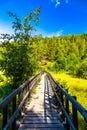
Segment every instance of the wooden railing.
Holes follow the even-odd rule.
[[[2,130],[8,130],[6,129],[16,130],[16,120],[21,113],[21,110],[24,109],[24,105],[28,98],[30,94],[30,92],[33,86],[35,85],[42,74],[44,72],[42,72],[38,73],[38,74],[34,76],[30,79],[23,83],[21,86],[16,89],[9,95],[3,99],[0,103],[0,112],[2,115],[2,123],[0,125],[2,124],[2,126],[0,126]]]
[[[87,111],[80,103],[76,101],[76,97],[74,96],[69,95],[67,91],[68,90],[63,89],[63,87],[54,79],[50,73],[46,72],[50,82],[51,82],[52,88],[55,94],[55,96],[57,100],[58,106],[60,106],[60,107],[62,111],[62,118],[64,123],[65,121],[65,126],[66,130],[72,130],[70,129],[74,130],[78,130],[78,112],[80,112],[80,113],[83,117],[85,122],[87,123]],[[71,110],[72,108],[72,112],[71,114]],[[71,103],[71,105],[68,104]]]

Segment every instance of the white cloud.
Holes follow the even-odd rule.
[[[58,7],[58,4],[59,6],[62,2],[59,1],[61,0],[52,0],[50,1],[55,3],[55,8]],[[67,5],[69,2],[69,0],[64,0]]]
[[[58,30],[60,31],[49,33],[47,35],[48,37],[57,36],[61,36],[63,34],[63,30]]]
[[[59,0],[56,0],[56,2],[55,7],[56,7],[61,4]]]
[[[48,32],[41,29],[37,29],[37,31],[33,33],[33,35],[37,35],[42,34],[43,37],[48,37],[57,36],[61,36],[62,35],[64,30],[60,30],[56,32]]]

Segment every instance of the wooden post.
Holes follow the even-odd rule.
[[[13,99],[13,114],[15,112],[16,108],[16,95]],[[16,119],[15,119],[12,124],[12,130],[16,130]]]
[[[72,104],[72,119],[75,126],[77,130],[78,130],[78,116],[76,107]],[[74,96],[73,97],[76,101],[76,97]]]
[[[60,96],[62,104],[64,106],[63,94],[61,90],[61,98]]]
[[[2,128],[3,130],[6,124],[7,124],[8,116],[8,106],[6,105],[3,109],[3,122],[2,125],[3,123]]]
[[[66,106],[66,110],[69,116],[69,101],[67,97],[66,98],[66,103],[65,101]],[[67,121],[66,122],[66,129],[69,130],[70,130],[70,127]],[[68,94],[68,89],[66,90],[67,92]]]
[[[60,94],[60,98],[63,106],[64,106],[64,103],[63,94],[61,90]],[[63,122],[65,119],[65,117],[62,111],[62,116]]]
[[[20,106],[20,104],[22,100],[22,92],[20,91],[18,95],[19,100],[18,98],[18,103]],[[21,117],[21,109],[19,112],[19,117]]]

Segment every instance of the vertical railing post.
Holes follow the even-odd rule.
[[[16,108],[16,94],[15,97],[13,99],[13,107],[12,105],[13,109],[13,114],[15,112]],[[12,124],[12,130],[16,130],[16,119],[15,119]]]
[[[66,98],[66,110],[69,115],[69,101],[67,97]],[[67,92],[68,94],[68,90],[66,90]]]
[[[72,119],[75,126],[77,130],[78,130],[78,116],[76,106],[75,108],[74,104],[72,104]],[[73,97],[76,101],[76,97],[74,96]]]
[[[21,94],[21,90],[18,95],[18,104],[20,105],[22,99]],[[21,109],[19,112],[19,117],[21,117]]]
[[[8,105],[6,105],[3,109],[3,122],[2,125],[3,123],[2,128],[3,129],[7,123],[8,115]]]
[[[67,97],[66,98],[66,104],[65,102],[66,106],[66,110],[69,116],[69,101]],[[66,126],[67,130],[70,130],[70,127],[67,121],[66,122]],[[66,89],[66,90],[68,94],[68,89]]]
[[[61,100],[63,107],[64,105],[63,94],[61,90],[60,95]]]
[[[26,94],[26,87],[28,86],[25,86],[22,91],[22,101],[25,96]],[[25,105],[26,101],[25,101],[23,106],[22,109],[23,114],[25,110]]]
[[[63,106],[64,106],[64,102],[63,95],[62,91],[60,91],[60,98]],[[62,111],[62,118],[64,122],[65,117]]]

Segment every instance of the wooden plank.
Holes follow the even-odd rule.
[[[60,121],[58,120],[48,120],[42,119],[44,120],[39,119],[35,120],[25,120],[20,123],[28,124],[32,123],[30,124],[34,124],[37,123],[35,124],[48,123],[55,124],[56,123],[60,123]]]
[[[50,123],[46,124],[47,123],[43,124],[22,124],[21,123],[20,128],[61,128],[59,129],[63,128],[63,125],[61,124],[48,124]]]
[[[65,130],[63,128],[59,129],[61,128],[19,128],[19,130]]]
[[[55,114],[49,113],[51,114],[47,113],[43,114],[38,113],[40,114],[32,113],[34,114],[25,114],[24,117],[28,117],[26,116],[31,117],[41,117],[39,118],[44,117],[59,117],[60,119],[60,116],[59,115],[54,113]]]
[[[57,119],[55,120],[60,120],[60,118],[58,117],[45,117],[41,116],[43,117],[37,117],[39,118],[35,117],[30,118],[27,116],[22,119],[24,120],[39,120],[37,119],[43,120],[43,119],[47,120],[51,119],[49,120]]]
[[[35,114],[43,114],[41,115],[46,114],[55,114],[59,115],[60,114],[56,111],[51,110],[53,109],[48,109],[43,111],[39,110],[37,112],[37,109],[34,113],[34,111],[25,111],[25,113],[23,113],[23,115],[26,114],[30,115]]]

